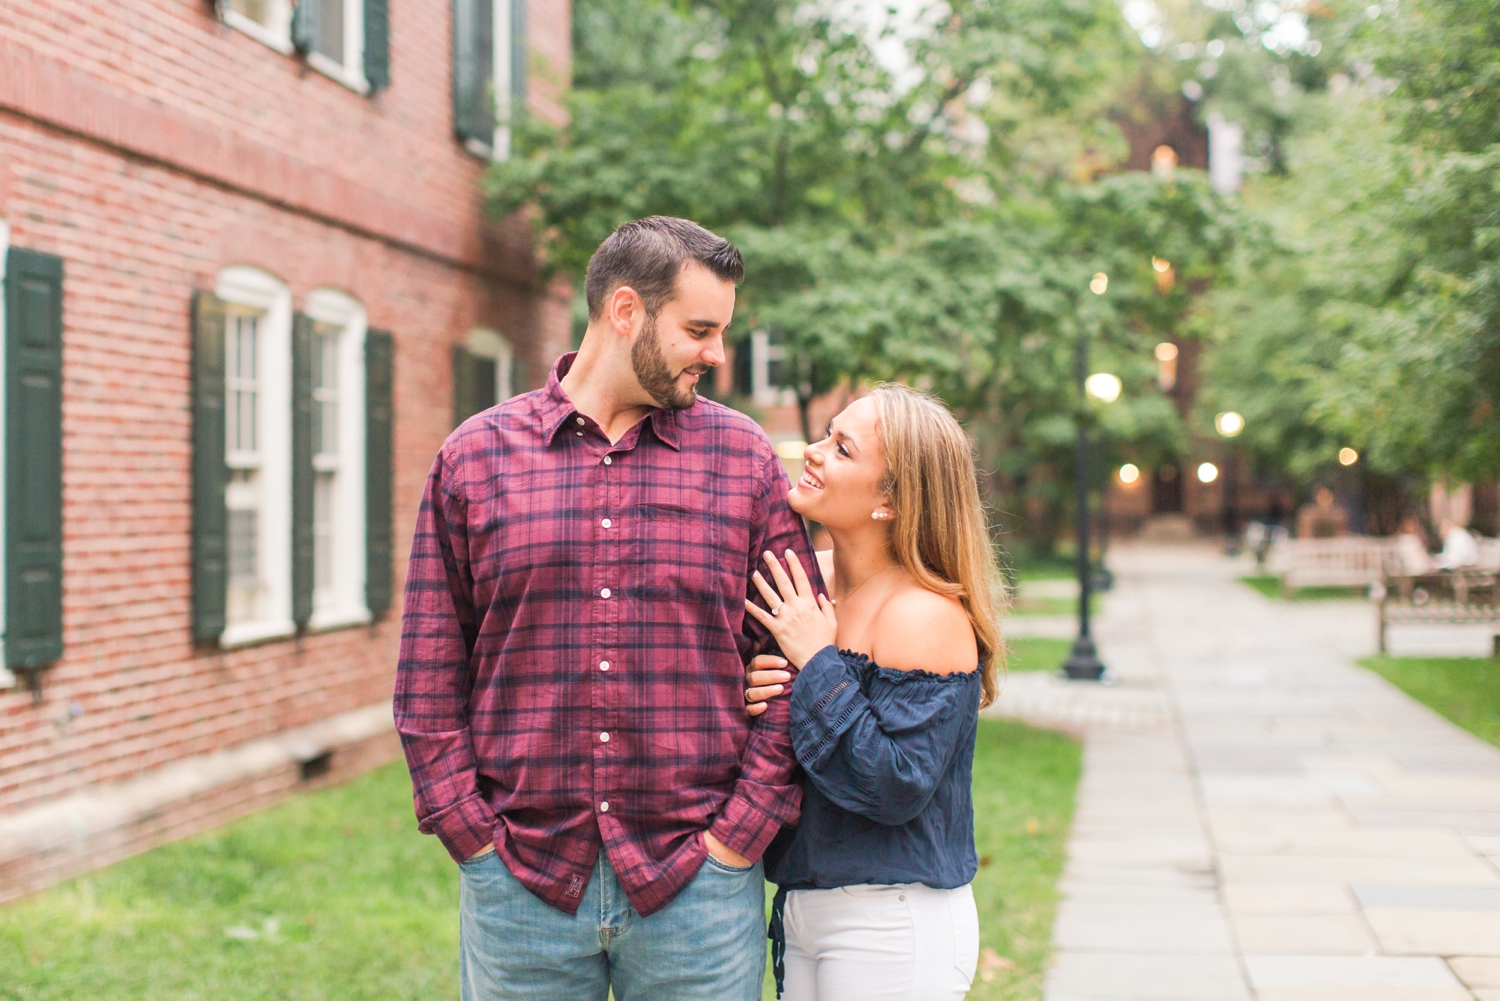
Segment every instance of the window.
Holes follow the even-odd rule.
[[[389,0],[221,0],[218,4],[224,22],[284,54],[303,52],[309,66],[361,93],[373,93],[389,84]]]
[[[230,646],[293,633],[290,585],[291,466],[290,459],[290,345],[291,303],[288,289],[267,273],[245,267],[231,267],[220,274],[216,292],[223,305],[223,431],[226,586],[222,645]]]
[[[220,8],[224,22],[284,54],[291,54],[294,50],[291,38],[292,5],[290,0],[230,0]]]
[[[453,0],[455,134],[474,154],[503,160],[509,155],[510,131],[508,123],[514,110],[524,106],[527,81],[526,0]]]
[[[787,370],[785,347],[778,332],[754,331],[749,339],[736,347],[734,358],[734,390],[738,395],[750,397],[758,408],[795,404],[795,392],[786,387],[790,374]]]
[[[264,314],[233,306],[226,314],[225,388],[226,466],[228,470],[225,498],[228,532],[228,574],[227,623],[232,626],[260,622],[266,616],[260,561],[259,526],[261,503],[261,457],[258,418],[260,395],[260,347],[259,328]]]
[[[455,427],[469,417],[488,409],[514,395],[513,380],[513,353],[509,343],[501,334],[485,327],[471,332],[464,345],[454,351],[454,393]]]
[[[311,565],[312,605],[308,628],[328,629],[370,621],[366,600],[365,356],[366,323],[364,309],[348,295],[328,289],[310,292],[305,308],[309,343],[305,349],[309,367],[306,384],[311,398],[307,406],[312,499]]]
[[[292,33],[295,46],[305,53],[308,65],[358,91],[365,92],[368,88],[364,73],[364,28],[365,0],[298,0],[293,19]]]

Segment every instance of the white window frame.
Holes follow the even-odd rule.
[[[246,266],[231,266],[218,273],[215,295],[226,303],[261,312],[259,343],[257,438],[261,458],[258,478],[261,500],[257,521],[257,550],[260,578],[266,592],[261,619],[228,625],[220,637],[220,646],[228,648],[296,634],[296,625],[292,617],[291,474],[291,345],[292,301],[290,291],[284,283],[262,270]]]
[[[364,63],[364,0],[324,0],[324,2],[341,2],[344,6],[344,60],[342,64],[316,51],[309,51],[305,56],[309,66],[360,94],[368,94],[370,88],[363,71]]]
[[[512,101],[511,80],[512,31],[513,23],[512,0],[492,0],[492,71],[495,107],[494,134],[491,156],[496,160],[508,160],[512,141],[509,122]]]
[[[750,369],[751,379],[751,397],[756,406],[768,408],[777,406],[794,405],[796,401],[795,392],[789,388],[773,385],[770,380],[770,364],[775,361],[786,362],[786,346],[779,344],[771,344],[769,331],[753,331],[750,338],[751,361]]]
[[[230,27],[243,33],[284,55],[294,54],[294,48],[290,34],[292,7],[290,0],[265,0],[270,9],[270,25],[264,25],[232,9],[225,3],[221,9],[223,22]]]
[[[6,628],[5,624],[6,602],[6,555],[5,551],[6,499],[5,481],[6,461],[6,412],[5,399],[7,342],[5,307],[6,297],[3,293],[5,288],[10,234],[9,223],[0,219],[0,690],[14,688],[17,683],[16,675],[6,667],[4,657]]]
[[[496,372],[495,397],[497,404],[502,403],[514,395],[514,351],[509,341],[503,334],[491,328],[482,327],[471,330],[466,339],[465,348],[471,355],[495,361]]]
[[[348,295],[335,289],[318,289],[309,293],[302,311],[314,321],[339,327],[337,385],[337,441],[339,451],[335,476],[333,554],[334,580],[314,589],[314,609],[307,627],[316,632],[371,622],[366,596],[365,351],[368,318],[362,304]]]

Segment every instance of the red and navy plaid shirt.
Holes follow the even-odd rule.
[[[811,574],[817,573],[803,525],[787,505],[787,475],[764,433],[751,419],[706,399],[685,410],[654,410],[612,446],[596,422],[578,413],[559,384],[574,356],[563,356],[543,389],[513,399],[465,422],[446,442],[433,465],[420,510],[407,579],[394,712],[413,780],[420,830],[437,835],[457,861],[493,844],[514,876],[543,901],[573,914],[602,844],[633,906],[644,916],[665,907],[697,873],[706,853],[699,833],[707,829],[736,852],[756,860],[782,825],[794,821],[801,806],[784,698],[752,721],[744,715],[744,662],[775,644],[743,609],[762,552],[795,550]]]

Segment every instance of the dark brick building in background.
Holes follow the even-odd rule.
[[[5,669],[0,669],[0,900],[258,807],[302,784],[333,779],[396,753],[388,712],[399,623],[393,611],[424,475],[456,417],[539,383],[569,339],[570,291],[539,280],[522,220],[486,223],[477,183],[489,157],[506,154],[506,132],[489,103],[555,117],[570,68],[570,8],[565,0],[51,0],[0,5],[0,259],[5,262]]]

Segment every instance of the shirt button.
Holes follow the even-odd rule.
[[[601,523],[603,528],[609,529],[612,525],[612,521],[608,518],[604,518]]]
[[[583,417],[580,416],[575,418],[576,424],[581,426],[586,423]]]
[[[606,801],[600,803],[599,810],[603,812],[607,813],[609,809],[609,803]]]
[[[605,465],[612,465],[612,458],[609,456],[605,456],[603,461]]]
[[[599,738],[601,742],[606,743],[610,740],[610,734],[607,732],[602,732]]]
[[[602,598],[608,599],[611,595],[611,590],[608,588],[603,588],[600,593]]]
[[[608,671],[610,668],[610,662],[606,660],[600,662],[599,667],[600,671]]]

